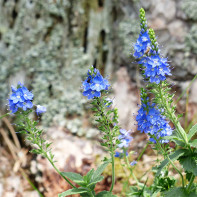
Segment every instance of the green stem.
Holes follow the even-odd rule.
[[[187,136],[184,130],[177,119],[177,118],[174,113],[171,112],[171,107],[169,103],[164,97],[162,93],[162,84],[160,84],[159,88],[159,92],[161,99],[162,102],[168,114],[171,121],[172,121],[176,128],[176,132],[177,130],[179,134],[185,142],[188,147],[188,141]]]
[[[112,172],[112,181],[110,189],[110,191],[111,193],[114,187],[115,181],[115,167],[114,156],[114,152],[113,137],[112,132],[110,128],[110,124],[112,124],[110,120],[106,115],[104,111],[104,107],[103,102],[100,102],[99,98],[95,99],[97,100],[97,104],[99,108],[100,112],[100,116],[103,117],[104,121],[104,123],[105,127],[108,132],[109,136],[108,140],[109,140],[110,147],[109,148],[111,154]]]
[[[33,189],[37,191],[40,197],[44,197],[42,194],[32,182],[26,175],[23,171],[22,169],[21,172],[23,176],[28,182],[32,187]]]
[[[164,156],[166,156],[166,157],[169,161],[170,163],[173,167],[179,174],[181,176],[182,182],[182,186],[184,189],[184,179],[182,174],[179,170],[174,164],[168,155],[168,153],[166,153],[164,149],[163,149],[161,145],[158,141],[156,137],[155,136],[156,143],[158,147]]]
[[[150,143],[151,142],[148,142],[141,152],[136,161],[138,162],[141,158],[147,148]],[[133,167],[133,171],[135,169],[136,165]]]
[[[187,189],[188,193],[189,193],[192,185],[195,178],[195,174],[194,176],[193,173],[190,179],[190,181],[187,187]]]
[[[130,165],[129,162],[128,157],[126,155],[125,153],[124,156],[126,163],[127,166],[130,171],[131,175],[139,186],[140,183],[137,178],[133,172],[133,170]]]
[[[11,112],[5,114],[1,116],[0,117],[1,120],[2,118],[7,116],[10,115]]]
[[[89,193],[91,197],[94,197],[95,196],[91,190]]]
[[[112,182],[110,190],[110,192],[112,192],[115,182],[115,168],[114,159],[114,155],[112,152],[111,156],[112,160]]]
[[[180,174],[182,181],[182,186],[184,189],[184,179],[182,174],[174,164],[168,155],[167,156],[166,154],[167,158],[175,170]]]
[[[43,147],[40,147],[43,151],[44,156],[46,157],[56,171],[61,177],[62,175],[62,179],[63,177],[64,179],[71,187],[76,188],[78,188],[72,184],[59,170],[54,164],[52,160],[51,161],[51,157],[50,159],[48,155],[42,148]]]
[[[137,163],[139,161],[147,148],[150,143],[151,142],[148,142],[145,147],[144,147],[142,151],[137,159]]]

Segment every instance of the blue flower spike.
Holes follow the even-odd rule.
[[[92,99],[96,97],[100,97],[101,96],[101,92],[105,90],[108,90],[109,86],[110,86],[108,80],[104,78],[103,77],[100,73],[98,69],[97,69],[92,66],[88,71],[87,75],[88,75],[84,82],[82,83],[84,92],[83,91],[83,95],[87,97],[88,99]]]
[[[145,133],[149,134],[151,136],[150,141],[154,143],[156,143],[156,140],[154,139],[158,139],[160,143],[166,143],[169,141],[161,138],[163,137],[172,135],[172,131],[173,131],[170,126],[168,120],[167,122],[166,117],[161,114],[161,110],[157,108],[155,104],[153,103],[151,104],[148,102],[149,98],[148,98],[146,93],[145,90],[142,89],[141,98],[141,107],[138,111],[138,115],[136,116],[136,120],[138,124],[138,130]]]
[[[151,43],[149,36],[149,34],[147,28],[147,22],[145,16],[145,12],[143,8],[141,8],[140,11],[140,23],[141,29],[140,34],[134,46],[134,51],[135,49],[134,56],[136,58],[141,58],[146,52],[150,47]]]

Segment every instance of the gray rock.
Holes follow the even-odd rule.
[[[168,28],[171,35],[175,37],[177,41],[183,42],[187,33],[187,27],[184,22],[183,22],[180,20],[175,20],[169,24]]]

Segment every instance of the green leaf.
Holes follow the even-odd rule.
[[[189,143],[191,147],[193,147],[197,148],[197,139],[190,141]]]
[[[95,178],[90,182],[91,183],[86,186],[89,187],[97,183],[98,182],[102,181],[104,178],[103,176],[100,176]]]
[[[192,192],[188,194],[183,188],[179,187],[180,188],[171,188],[171,189],[167,191],[162,193],[163,195],[164,193],[164,197],[176,197],[174,196],[181,197],[196,197],[197,195],[197,193],[196,192]]]
[[[197,124],[195,124],[190,130],[188,134],[187,135],[189,141],[196,133],[197,131]]]
[[[187,155],[189,156],[184,156],[179,158],[179,160],[185,171],[193,173],[196,177],[197,175],[197,154],[196,156],[192,155]]]
[[[87,190],[79,188],[72,188],[74,189],[70,189],[60,194],[58,194],[58,197],[64,197],[70,195],[83,193],[87,193]]]
[[[176,197],[174,196],[181,197],[188,197],[188,195],[183,188],[173,188],[163,193],[164,195],[164,197]]]
[[[83,180],[87,183],[89,183],[91,179],[94,172],[94,169],[91,169],[83,178]]]
[[[117,197],[117,196],[112,194],[111,192],[107,191],[103,191],[99,193],[95,196],[98,197]]]
[[[102,174],[104,170],[110,162],[108,161],[106,161],[98,167],[93,174],[92,179],[94,179],[98,177]]]
[[[185,151],[184,149],[180,149],[178,150],[177,150],[173,153],[170,155],[169,156],[172,161],[177,160],[180,156],[184,155]],[[162,161],[158,167],[158,172],[157,170],[156,176],[157,176],[161,173],[162,169],[168,165],[170,161],[166,158],[166,159]]]
[[[72,172],[61,172],[62,175],[65,176],[74,182],[81,186],[84,186],[84,182],[83,178],[80,174]]]
[[[186,146],[185,145],[184,141],[182,139],[175,135],[171,135],[173,136],[166,136],[161,138],[164,139],[175,142],[176,144],[182,147]]]

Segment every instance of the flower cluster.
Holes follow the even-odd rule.
[[[9,102],[9,107],[13,114],[14,113],[18,111],[18,108],[22,108],[25,112],[27,109],[31,109],[33,106],[32,99],[33,101],[33,95],[24,85],[19,82],[18,84],[18,88],[14,88],[16,87],[12,86],[12,94],[10,95]]]
[[[161,115],[161,113],[154,103],[152,104],[151,104],[148,102],[149,98],[147,97],[148,98],[143,98],[141,99],[142,103],[141,107],[138,111],[138,115],[136,116],[136,120],[138,123],[138,130],[145,133],[149,134],[151,136],[150,141],[156,143],[156,142],[155,138],[159,140],[162,143],[167,143],[168,141],[160,138],[163,138],[161,137],[169,136],[172,134],[172,130],[170,126],[168,120],[167,122],[165,116]]]
[[[139,58],[142,57],[150,46],[150,42],[151,44],[149,36],[148,31],[144,32],[143,34],[142,30],[134,46],[134,51],[135,49],[134,56],[135,58]]]
[[[98,69],[91,67],[88,71],[87,75],[88,75],[86,79],[85,80],[82,85],[84,90],[83,95],[87,97],[89,99],[93,99],[95,97],[100,97],[101,95],[101,91],[106,90],[108,90],[109,86],[110,86],[108,80],[104,78],[103,77],[100,73]]]
[[[133,138],[131,137],[129,132],[124,129],[120,129],[120,136],[119,134],[118,138],[120,141],[120,145],[119,143],[118,148],[122,149],[123,151],[122,153],[118,152],[115,153],[115,157],[122,157],[124,154],[125,152],[127,156],[128,154],[126,150],[128,149],[129,145],[129,144],[132,140]]]
[[[147,79],[149,79],[150,83],[154,83],[159,84],[161,80],[162,81],[166,80],[166,75],[171,75],[170,68],[169,69],[169,64],[167,62],[167,58],[160,58],[159,55],[156,55],[148,57],[143,57],[138,63],[142,65],[143,65],[144,70],[144,74]]]

